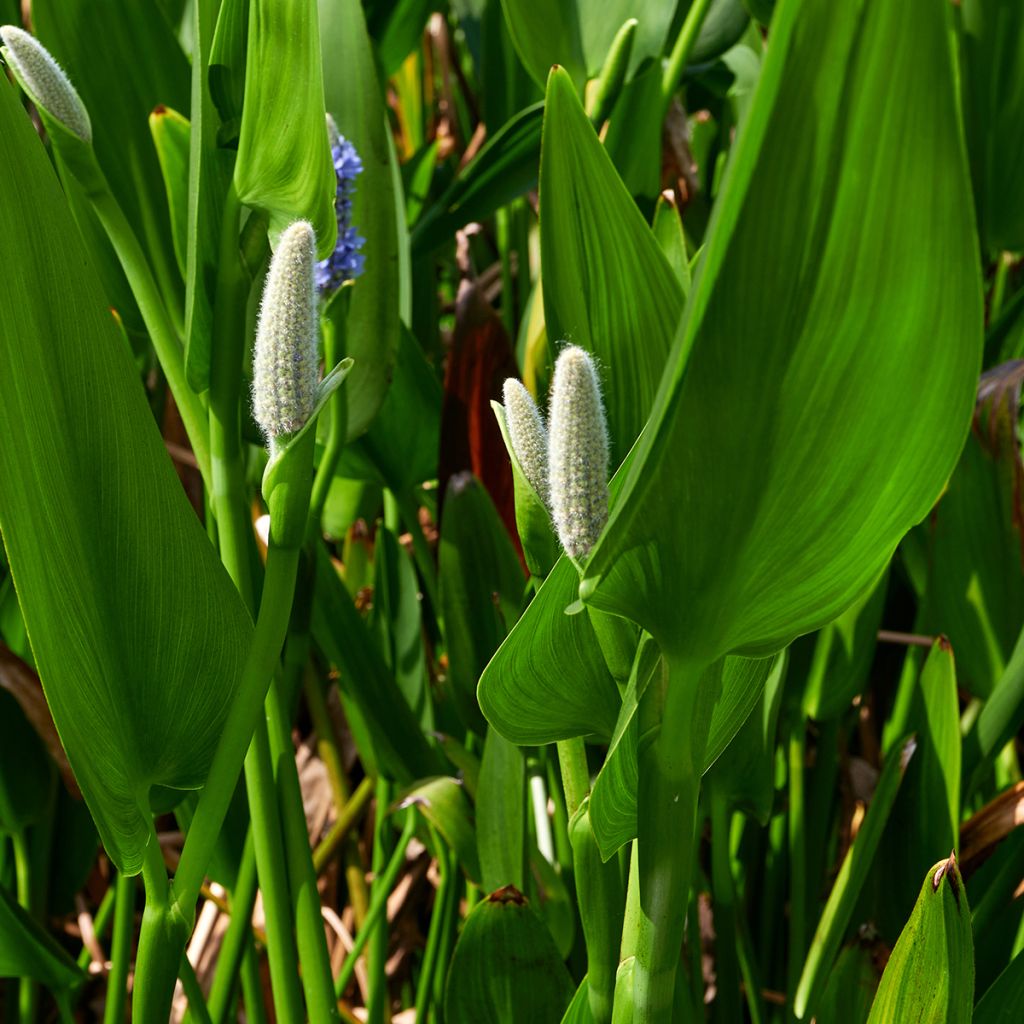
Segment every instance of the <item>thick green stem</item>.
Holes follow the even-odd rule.
[[[587,764],[585,743],[582,736],[556,742],[565,798],[567,814],[570,819],[575,815],[590,789],[589,770]]]
[[[698,802],[708,721],[717,691],[712,682],[705,683],[697,666],[680,661],[662,662],[641,699],[639,714],[640,735],[638,809],[638,839],[641,917],[634,974],[635,1024],[672,1024],[673,1002],[688,905],[688,897],[694,862]]]
[[[124,1024],[127,996],[127,984],[131,958],[135,916],[136,890],[136,878],[118,874],[116,882],[115,912],[112,953],[112,967],[107,980],[106,1003],[104,1013],[104,1024]]]
[[[714,0],[693,0],[673,47],[663,75],[662,84],[662,92],[663,108],[667,111],[673,95],[681,79],[690,55],[697,40],[705,18]]]

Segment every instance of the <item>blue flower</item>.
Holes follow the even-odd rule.
[[[360,250],[366,241],[351,224],[352,196],[355,190],[355,179],[363,171],[363,164],[354,146],[346,139],[332,131],[332,157],[337,179],[336,202],[336,213],[338,228],[338,237],[334,252],[326,259],[318,262],[316,269],[316,285],[322,297],[327,298],[344,283],[363,274],[365,257]]]

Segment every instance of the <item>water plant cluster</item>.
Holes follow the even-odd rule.
[[[1024,1020],[1024,476],[1020,432],[1024,353],[1024,10],[1017,0],[566,0],[541,6],[528,0],[0,0],[0,1016],[6,1022],[489,1024],[1008,1024]]]

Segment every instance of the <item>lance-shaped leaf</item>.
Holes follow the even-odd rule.
[[[267,212],[271,237],[275,237],[294,220],[305,219],[314,225],[321,259],[333,251],[337,234],[334,204],[336,186],[326,126],[318,15],[316,0],[254,0],[250,7],[245,84],[245,94],[234,179],[239,198],[250,206]]]
[[[111,858],[123,873],[138,872],[150,834],[150,787],[196,788],[202,786],[251,636],[251,622],[184,495],[155,426],[128,349],[106,307],[96,277],[45,154],[12,89],[0,87],[0,155],[9,202],[0,204],[0,235],[5,239],[0,300],[0,435],[8,440],[0,448],[0,526],[42,682],[67,754]]]
[[[683,290],[655,237],[628,192],[583,109],[566,72],[555,68],[549,77],[545,109],[540,178],[540,220],[544,307],[549,338],[582,346],[597,357],[605,395],[611,446],[611,467],[618,466],[640,432],[650,411],[683,307]]]
[[[919,1024],[969,1024],[972,1014],[974,983],[974,958],[970,911],[964,886],[955,857],[951,856],[930,868],[913,911],[886,966],[867,1024],[885,1024],[896,1021],[913,1021]]]
[[[72,988],[83,980],[83,973],[68,955],[13,899],[4,889],[0,886],[0,978],[31,978],[41,982],[56,992]]]
[[[776,11],[768,56],[709,231],[707,247],[654,409],[603,538],[591,556],[581,588],[585,601],[643,624],[673,657],[708,663],[727,652],[766,653],[835,617],[877,578],[903,533],[928,512],[954,464],[967,429],[982,337],[977,245],[970,213],[963,201],[970,189],[959,135],[945,9],[941,0],[836,4],[827,0],[789,1]]]

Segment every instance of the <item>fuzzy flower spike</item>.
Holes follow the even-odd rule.
[[[517,378],[509,378],[504,382],[503,399],[510,443],[524,475],[545,506],[549,505],[548,450],[548,435],[542,417],[529,392]]]
[[[85,106],[71,82],[46,48],[31,33],[12,25],[0,26],[0,38],[3,44],[2,54],[33,103],[84,142],[92,143],[91,122]]]
[[[317,263],[316,270],[316,283],[322,297],[327,298],[346,282],[352,280],[361,275],[364,269],[365,256],[360,252],[365,241],[351,224],[352,196],[355,190],[355,180],[363,169],[363,164],[354,146],[339,133],[333,118],[327,114],[327,125],[333,163],[337,179],[335,207],[338,229],[338,235],[335,250],[328,258]]]
[[[608,475],[609,441],[597,370],[589,353],[577,346],[567,346],[560,354],[555,365],[549,408],[549,453],[551,513],[561,545],[570,558],[578,560],[586,556],[598,539],[608,519]]]
[[[270,263],[262,298],[254,348],[253,367],[253,412],[272,449],[277,439],[297,432],[307,422],[314,408],[319,374],[318,334],[319,326],[314,270],[316,259],[316,238],[312,227],[306,220],[292,223],[282,234]]]

